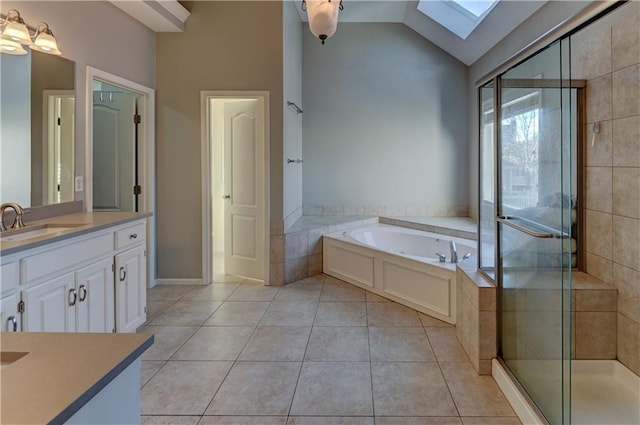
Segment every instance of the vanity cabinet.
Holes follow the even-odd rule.
[[[94,333],[133,332],[146,321],[146,220],[137,220],[132,222],[81,234],[61,241],[55,241],[2,258],[2,302],[1,306],[2,330],[14,330],[12,315],[16,320],[15,329],[32,332],[89,332]],[[13,287],[5,287],[5,276],[15,272]]]
[[[146,321],[146,255],[144,246],[138,246],[115,256],[115,266],[117,274],[115,286],[116,308],[116,332],[135,332],[137,328]]]
[[[0,331],[12,332],[16,332],[21,329],[20,315],[17,308],[19,300],[17,294],[14,294],[4,297],[0,301],[0,314],[1,326]]]

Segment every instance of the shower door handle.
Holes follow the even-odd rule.
[[[498,222],[506,225],[524,233],[530,236],[537,238],[554,238],[555,236],[554,234],[546,232],[538,232],[530,229],[515,222],[508,217],[504,216],[498,216],[497,219]]]

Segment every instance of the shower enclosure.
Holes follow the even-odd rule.
[[[499,289],[499,354],[505,368],[551,424],[571,423],[572,283],[571,269],[577,262],[577,213],[574,207],[578,199],[577,174],[577,144],[584,99],[584,81],[570,79],[570,39],[566,38],[551,45],[534,56],[505,72],[480,89],[483,168],[481,240],[490,242],[481,247],[481,267],[495,262],[495,275]]]
[[[592,117],[608,104],[596,98],[594,86],[612,76],[614,66],[595,68],[595,58],[608,57],[613,64],[617,60],[611,51],[612,37],[621,38],[627,27],[620,23],[629,16],[640,15],[637,5],[617,9],[615,17],[601,22],[597,18],[585,25],[604,30],[580,32],[582,28],[576,29],[479,87],[480,158],[479,255],[480,269],[495,279],[498,289],[498,351],[500,364],[532,406],[549,424],[594,423],[640,423],[640,379],[616,360],[616,338],[608,339],[606,344],[612,345],[613,356],[606,357],[631,378],[618,382],[613,374],[603,378],[603,367],[582,359],[597,359],[576,352],[576,341],[585,341],[576,337],[576,308],[574,301],[582,289],[584,276],[607,290],[615,291],[616,281],[602,281],[587,274],[585,239],[589,236],[592,240],[609,236],[601,233],[587,234],[583,214],[602,205],[600,199],[610,194],[585,190],[587,149],[593,149],[601,126]],[[595,395],[598,386],[613,394],[626,385],[631,390],[618,399],[608,394]],[[609,100],[614,110],[621,110],[615,98]],[[632,216],[640,212],[626,210],[623,215]],[[634,45],[631,39],[624,41],[627,49]],[[587,108],[593,119],[587,127]],[[618,287],[618,297],[628,296]],[[632,288],[639,283],[629,281],[626,285]],[[610,333],[616,334],[615,319]],[[593,338],[591,345],[604,344]],[[587,106],[587,84],[591,92]],[[589,326],[604,326],[600,321]]]

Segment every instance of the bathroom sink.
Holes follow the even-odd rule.
[[[53,224],[49,223],[35,226],[29,226],[25,228],[5,231],[0,236],[0,241],[21,241],[50,234],[57,233],[75,228],[84,225],[84,223],[74,224]]]
[[[0,368],[4,369],[4,368],[9,366],[24,357],[29,353],[23,352],[6,352],[2,351],[4,352],[0,352]]]

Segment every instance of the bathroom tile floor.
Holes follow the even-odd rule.
[[[281,287],[266,287],[259,283],[220,275],[215,279],[221,281],[205,287],[163,286],[148,290],[148,322],[138,331],[155,333],[155,343],[143,356],[141,380],[142,424],[239,425],[450,425],[514,425],[520,422],[492,378],[477,375],[456,339],[454,327],[336,279],[322,274]]]

